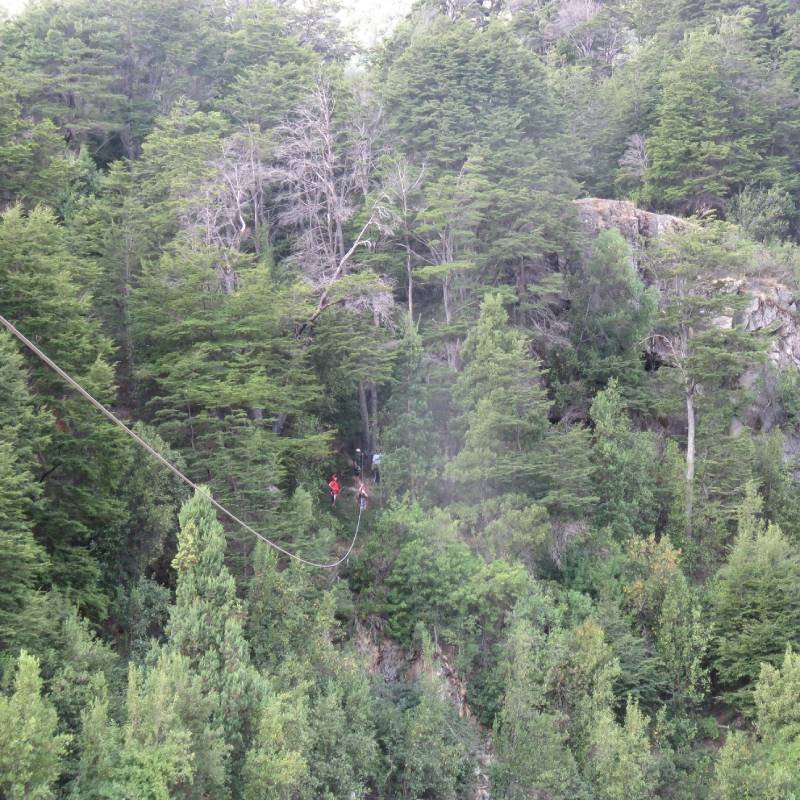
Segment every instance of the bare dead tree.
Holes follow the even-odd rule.
[[[591,26],[587,25],[600,11],[602,7],[598,0],[566,0],[560,5],[554,20],[549,24],[547,32],[548,38],[555,40],[568,37],[579,53],[585,57],[592,52],[596,32]]]
[[[268,166],[265,160],[266,144],[257,129],[248,126],[223,140],[217,157],[207,162],[208,170],[201,181],[188,187],[180,204],[180,221],[187,234],[205,246],[216,249],[219,254],[217,269],[221,288],[227,293],[234,291],[238,280],[234,264],[245,242],[253,233],[257,248],[259,226],[263,223],[264,207],[264,193],[268,175]]]
[[[624,177],[634,183],[639,184],[643,182],[649,163],[646,142],[645,138],[641,134],[635,133],[626,139],[626,145],[625,150],[618,162]]]
[[[403,250],[406,276],[407,304],[409,318],[413,321],[414,305],[414,266],[425,260],[419,251],[421,249],[413,231],[414,219],[424,203],[420,190],[425,174],[425,164],[418,168],[402,157],[395,160],[392,165],[381,196],[387,226],[391,234],[390,238],[391,244]]]
[[[374,245],[373,235],[379,231],[385,219],[384,205],[374,202],[354,238],[348,239],[345,229],[362,207],[374,169],[376,132],[380,124],[380,112],[375,107],[366,111],[363,103],[354,102],[356,112],[337,118],[336,97],[329,81],[321,76],[316,83],[310,97],[279,130],[280,141],[274,152],[274,162],[269,172],[270,181],[277,187],[278,224],[295,233],[294,257],[302,273],[319,294],[317,309],[305,325],[313,323],[324,310],[335,304],[348,304],[352,307],[370,307],[384,317],[388,291],[356,291],[349,295],[334,291],[335,287],[351,270],[356,251]],[[355,290],[364,289],[364,283],[352,283]]]

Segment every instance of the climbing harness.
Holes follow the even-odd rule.
[[[140,446],[193,490],[204,495],[217,510],[257,538],[266,544],[288,557],[309,566],[322,569],[329,569],[337,567],[348,559],[355,545],[359,533],[362,509],[359,508],[354,534],[347,552],[339,559],[330,563],[320,563],[308,560],[286,549],[277,543],[264,536],[238,517],[217,501],[206,491],[193,482],[172,463],[150,445],[96,399],[73,378],[60,367],[4,317],[0,314],[0,323],[35,355],[113,423],[119,427]]]

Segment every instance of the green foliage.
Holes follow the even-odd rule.
[[[580,798],[588,796],[587,789],[580,776],[559,715],[548,711],[544,701],[541,683],[542,636],[526,619],[520,618],[515,621],[509,635],[510,660],[508,681],[502,707],[495,724],[496,759],[493,765],[492,778],[492,793],[505,800],[519,800],[542,792],[555,799]]]
[[[228,520],[224,531],[203,490],[193,496],[31,355],[0,334],[0,790],[3,798],[292,800],[461,798],[481,791],[487,760],[480,725],[492,729],[491,793],[498,798],[787,798],[797,793],[797,656],[799,583],[794,305],[798,279],[800,21],[789,0],[719,1],[421,0],[391,34],[349,66],[354,50],[334,1],[40,0],[0,25],[0,310],[121,419],[244,520],[292,551],[322,562],[343,551],[356,520],[348,486],[355,448],[382,454],[381,478],[366,468],[370,502],[351,555],[334,570],[313,570],[275,553]],[[325,504],[325,477],[337,469],[346,491],[334,509]],[[654,209],[699,215],[683,222],[647,214]]]
[[[55,796],[54,785],[61,772],[61,759],[70,739],[69,735],[57,733],[57,716],[53,707],[42,694],[42,682],[39,672],[39,660],[23,650],[19,656],[13,691],[10,697],[0,696],[0,787],[9,800],[23,800],[27,798],[46,800]]]
[[[490,295],[482,305],[480,318],[464,343],[465,366],[453,390],[455,404],[462,413],[454,425],[465,432],[463,449],[446,467],[446,474],[469,495],[522,492],[567,517],[579,515],[591,501],[585,479],[588,471],[587,442],[580,429],[552,429],[547,416],[549,407],[538,362],[528,355],[524,335],[510,327],[500,295]]]
[[[532,54],[521,47],[501,24],[495,24],[482,31],[467,23],[451,24],[439,19],[431,30],[416,39],[410,47],[386,64],[385,102],[390,111],[390,127],[407,153],[417,162],[424,160],[439,168],[459,168],[473,146],[496,145],[506,137],[522,135],[538,139],[550,138],[558,128],[558,115],[543,67]]]
[[[637,369],[641,369],[642,344],[654,321],[657,299],[655,291],[645,287],[634,266],[630,247],[617,230],[601,231],[593,245],[592,253],[584,269],[571,278],[570,303],[571,330],[574,344],[581,358],[583,371],[590,386],[603,386],[611,378],[634,381]]]
[[[767,664],[762,664],[760,676],[754,692],[756,712],[756,735],[735,731],[730,734],[721,752],[716,772],[716,790],[721,800],[739,797],[773,799],[791,797],[800,789],[800,775],[797,769],[798,737],[798,714],[797,693],[800,676],[800,659],[789,647],[785,654],[780,668]]]
[[[591,736],[592,758],[591,768],[592,782],[595,788],[595,797],[605,800],[626,800],[633,797],[642,800],[652,797],[654,785],[653,762],[647,732],[648,719],[641,713],[635,702],[628,702],[624,724],[618,725],[609,711],[599,713]]]
[[[779,664],[787,644],[796,644],[800,609],[798,590],[800,586],[800,557],[777,526],[760,521],[761,502],[751,487],[747,497],[740,508],[738,532],[727,562],[717,574],[712,595],[714,614],[714,630],[713,663],[726,696],[748,709],[753,708],[750,693],[759,674],[761,663]]]
[[[421,679],[421,691],[417,705],[406,712],[406,732],[402,750],[403,766],[400,797],[421,797],[430,796],[450,800],[463,797],[471,782],[469,757],[471,730],[458,719],[451,700],[447,695],[448,687],[444,681],[426,672]]]
[[[624,539],[630,536],[646,534],[654,528],[656,520],[655,474],[656,454],[652,437],[648,434],[633,432],[616,380],[612,379],[607,388],[595,396],[590,412],[594,427],[593,459],[595,467],[593,479],[594,491],[599,499],[594,517],[597,527],[609,527],[618,538]]]
[[[33,530],[50,555],[50,581],[72,592],[79,605],[97,617],[105,608],[108,599],[100,587],[102,570],[93,552],[96,541],[103,542],[109,530],[122,524],[123,510],[115,492],[118,470],[131,455],[119,432],[111,428],[84,400],[64,391],[61,379],[39,362],[32,366],[29,386],[39,397],[48,397],[48,442],[39,452],[39,474],[45,476],[44,494],[48,502],[38,507]],[[82,286],[93,279],[92,264],[71,254],[63,232],[50,212],[40,208],[25,216],[18,207],[4,213],[0,227],[0,297],[5,313],[50,356],[102,401],[113,398],[113,374],[107,359],[111,344],[89,316],[90,299]]]
[[[768,67],[753,48],[749,36],[749,24],[742,15],[723,18],[717,31],[701,30],[690,33],[685,40],[681,56],[663,76],[663,87],[657,112],[658,120],[648,144],[650,163],[646,177],[645,193],[660,206],[692,212],[712,208],[722,209],[735,192],[754,182],[769,185],[782,182],[785,157],[773,142],[770,121],[780,114],[769,88]],[[748,111],[742,114],[745,103]]]
[[[34,478],[37,450],[47,444],[46,420],[35,409],[23,372],[23,361],[8,335],[0,334],[0,384],[5,388],[0,402],[0,513],[0,584],[4,588],[0,597],[0,649],[13,651],[20,645],[31,646],[37,634],[44,626],[41,599],[36,590],[43,580],[48,566],[46,553],[33,537],[32,527],[34,504],[41,500],[41,490]]]
[[[270,694],[263,702],[255,735],[255,743],[248,751],[243,770],[243,788],[242,797],[246,800],[283,800],[294,796],[308,781],[309,766],[304,755],[310,736],[308,713],[304,698],[295,694]]]
[[[410,500],[414,502],[431,495],[431,484],[435,477],[439,459],[435,445],[433,416],[430,409],[431,391],[427,383],[423,359],[422,341],[414,324],[408,323],[404,332],[403,349],[398,360],[396,382],[386,408],[387,423],[383,433],[383,455],[381,463],[381,479],[396,494],[401,495],[407,492]]]
[[[244,636],[241,604],[237,598],[234,579],[224,565],[225,534],[205,491],[201,489],[181,508],[179,546],[174,562],[177,573],[176,600],[166,632],[169,640],[169,651],[185,657],[188,666],[198,677],[211,705],[210,724],[224,731],[225,741],[232,754],[234,769],[239,769],[245,748],[244,734],[253,722],[259,704],[260,684],[257,674],[250,664],[249,647]]]

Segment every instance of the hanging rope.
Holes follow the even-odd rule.
[[[0,315],[0,323],[35,355],[113,423],[119,427],[140,446],[188,486],[206,497],[213,506],[232,521],[266,544],[288,557],[309,566],[322,569],[332,569],[343,563],[350,555],[355,545],[359,531],[362,511],[360,502],[354,535],[347,551],[340,559],[330,563],[320,563],[308,560],[286,549],[277,543],[264,536],[234,514],[216,500],[205,490],[193,482],[173,464],[110,411],[26,337],[7,319]]]

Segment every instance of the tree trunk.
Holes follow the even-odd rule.
[[[413,274],[411,266],[411,260],[410,253],[407,252],[406,259],[406,265],[408,284],[407,292],[408,294],[408,305],[409,319],[413,324]]]
[[[367,453],[374,453],[377,449],[378,412],[378,403],[377,386],[375,382],[370,382],[370,404],[371,408],[370,431],[370,437],[367,446]]]
[[[685,511],[686,517],[687,535],[691,536],[692,530],[693,498],[693,486],[695,467],[695,412],[693,399],[694,387],[689,385],[686,392],[687,426],[686,476]]]
[[[367,397],[367,386],[365,382],[361,381],[358,385],[358,398],[362,424],[363,446],[364,451],[368,451],[369,447],[370,425],[369,409]]]

